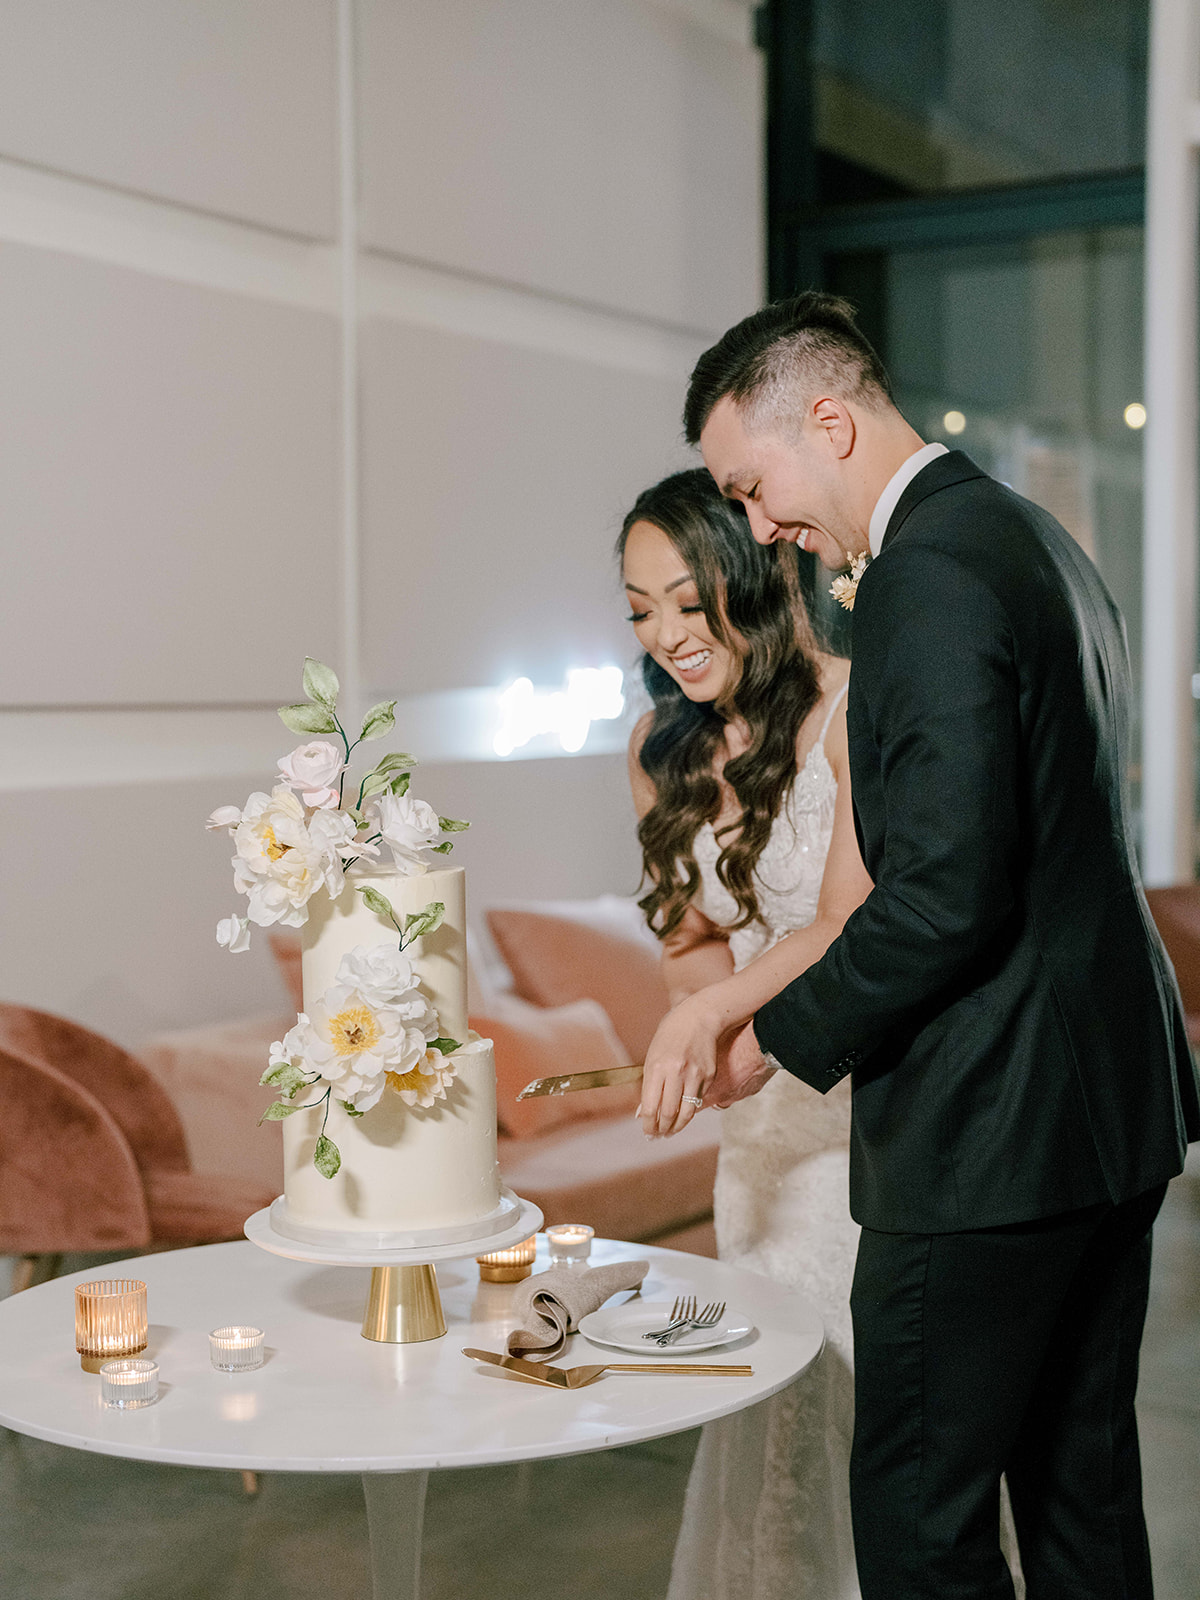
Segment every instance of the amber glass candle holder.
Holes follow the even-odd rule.
[[[476,1258],[482,1281],[503,1283],[521,1281],[531,1274],[536,1254],[536,1235],[508,1249],[493,1252]]]
[[[139,1279],[94,1280],[75,1287],[76,1346],[84,1371],[97,1373],[105,1362],[140,1354],[148,1344],[147,1285]]]

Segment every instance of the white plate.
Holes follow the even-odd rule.
[[[647,1302],[636,1300],[614,1308],[602,1308],[584,1317],[579,1324],[579,1330],[591,1342],[630,1352],[651,1356],[703,1351],[734,1343],[753,1331],[753,1326],[746,1317],[735,1309],[728,1309],[720,1321],[711,1328],[689,1331],[662,1347],[641,1336],[652,1329],[663,1329],[669,1322],[673,1302]]]

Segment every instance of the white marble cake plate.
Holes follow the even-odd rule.
[[[273,1254],[294,1260],[325,1265],[382,1267],[387,1266],[416,1266],[468,1258],[508,1248],[530,1237],[540,1229],[544,1219],[539,1207],[516,1196],[520,1207],[516,1222],[502,1233],[491,1233],[480,1238],[441,1245],[426,1244],[402,1249],[358,1249],[319,1245],[299,1241],[277,1231],[272,1224],[270,1207],[264,1208],[248,1218],[244,1226],[245,1236],[256,1246]]]

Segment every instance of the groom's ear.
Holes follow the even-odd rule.
[[[855,443],[856,431],[853,415],[843,402],[833,397],[823,397],[813,403],[811,417],[814,425],[824,433],[837,458],[842,459],[849,455]]]

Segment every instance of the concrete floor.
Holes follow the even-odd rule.
[[[68,1450],[0,1431],[0,1594],[7,1600],[363,1600],[370,1594],[365,1513],[357,1477],[265,1475],[257,1498],[247,1498],[236,1473],[151,1466]],[[538,1600],[557,1589],[575,1600],[656,1600],[664,1594],[695,1435],[687,1434],[645,1446],[519,1467],[462,1470],[433,1475],[427,1511],[423,1600]],[[1200,1595],[1200,1171],[1173,1184],[1156,1233],[1155,1271],[1139,1391],[1148,1518],[1155,1563],[1157,1600],[1197,1600]]]

